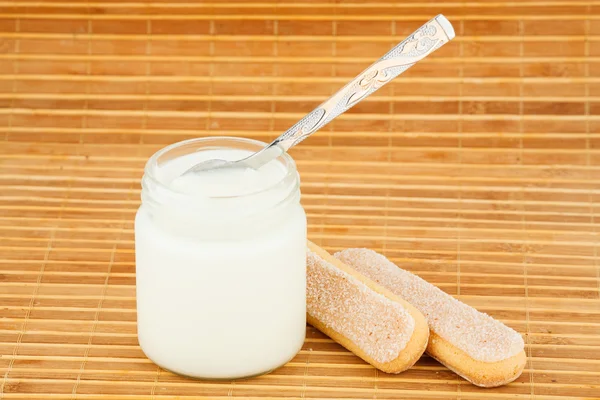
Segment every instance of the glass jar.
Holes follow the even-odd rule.
[[[174,184],[174,179],[194,163],[189,157],[213,158],[214,151],[237,151],[234,159],[262,148],[266,143],[238,138],[203,138],[176,143],[157,152],[148,160],[142,182],[142,203],[135,218],[135,236],[138,332],[139,342],[144,353],[159,366],[176,373],[197,378],[216,379],[230,379],[260,375],[281,366],[294,357],[301,347],[305,337],[306,311],[306,215],[300,204],[299,177],[293,159],[286,153],[267,165],[279,169],[274,181],[256,191],[247,191],[241,194],[206,195],[200,186],[189,193]]]

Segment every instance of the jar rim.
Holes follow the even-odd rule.
[[[259,151],[265,147],[268,143],[253,139],[228,136],[208,136],[210,137],[194,138],[176,142],[162,148],[154,153],[147,161],[144,170],[144,178],[146,178],[162,189],[176,193],[179,195],[190,195],[188,193],[180,191],[173,187],[156,176],[155,171],[159,164],[159,159],[170,152],[183,147],[196,144],[201,145],[206,145],[212,142],[223,142],[218,145],[199,148],[197,151],[220,149],[236,149],[232,147],[225,146],[228,142],[232,144],[243,145],[248,145],[256,147],[255,151]],[[215,199],[228,199],[241,198],[256,195],[271,190],[294,175],[297,175],[296,163],[288,153],[283,153],[276,158],[285,168],[285,174],[278,180],[272,184],[262,187],[258,190],[237,195],[221,196],[206,196],[204,197]],[[176,156],[171,159],[178,158]]]

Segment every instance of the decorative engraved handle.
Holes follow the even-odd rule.
[[[267,147],[271,147],[277,145],[285,151],[299,143],[331,121],[364,99],[384,85],[455,37],[451,23],[441,14],[425,24],[360,74],[335,94],[295,124]]]

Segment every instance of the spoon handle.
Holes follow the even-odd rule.
[[[454,29],[448,20],[440,14],[422,26],[361,73],[331,97],[304,117],[271,143],[268,147],[278,146],[285,151],[302,141],[321,128],[332,120],[358,103],[446,43],[455,37]]]

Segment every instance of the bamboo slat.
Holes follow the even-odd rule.
[[[347,1],[324,0],[207,2],[42,0],[0,2],[0,399],[280,399],[567,399],[600,398],[600,265],[599,261],[600,177],[600,0]],[[222,135],[271,140],[427,19],[442,12],[456,25],[457,39],[293,150],[302,178],[302,201],[309,217],[309,237],[330,251],[352,246],[370,246],[453,295],[508,324],[524,335],[529,362],[519,380],[501,388],[484,390],[472,386],[427,356],[408,372],[395,376],[380,373],[308,325],[305,345],[293,361],[267,376],[236,382],[199,382],[176,376],[153,365],[139,349],[136,333],[133,216],[139,204],[139,183],[145,159],[164,145],[192,137]]]

